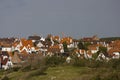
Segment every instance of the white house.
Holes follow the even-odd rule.
[[[100,60],[98,61],[104,60],[109,61],[111,59],[105,55],[106,54],[100,53],[97,58],[96,60]]]
[[[115,59],[119,59],[120,57],[120,53],[118,52],[113,52],[113,57],[111,58]]]
[[[6,51],[11,52],[12,50],[12,48],[10,47],[2,47],[2,51]]]

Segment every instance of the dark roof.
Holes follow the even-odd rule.
[[[3,42],[10,43],[14,42],[15,38],[0,38],[0,41]]]
[[[29,35],[28,40],[40,40],[42,38],[39,36],[30,36]]]

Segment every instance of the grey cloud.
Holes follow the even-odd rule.
[[[0,36],[4,37],[5,36],[11,36],[15,35],[15,36],[19,35],[22,36],[26,36],[34,34],[41,34],[46,35],[50,33],[61,35],[60,33],[63,32],[67,35],[70,36],[72,36],[76,38],[82,36],[91,36],[95,34],[97,34],[101,37],[110,36],[119,36],[120,32],[119,30],[120,28],[120,4],[119,6],[120,2],[119,0],[0,0]]]

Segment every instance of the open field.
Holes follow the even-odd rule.
[[[116,71],[115,70],[111,70],[106,68],[95,68],[81,67],[65,66],[58,66],[56,67],[49,67],[45,72],[40,75],[30,75],[28,74],[33,73],[37,71],[38,70],[34,70],[27,72],[18,71],[16,72],[7,72],[9,71],[5,72],[1,71],[0,73],[0,77],[1,77],[6,74],[9,79],[8,80],[112,80],[114,79],[109,79],[108,79],[108,75],[109,77],[112,73],[113,74],[113,78],[114,76],[116,73]],[[114,78],[115,79],[114,80],[120,80],[118,78]],[[118,76],[120,72],[117,72],[117,74]]]

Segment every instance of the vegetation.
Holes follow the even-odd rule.
[[[65,41],[63,44],[64,52],[69,52],[69,50],[67,46],[67,43]]]
[[[59,65],[63,65],[61,64],[65,63],[65,58],[63,57],[59,57],[53,56],[51,57],[47,57],[46,60],[46,65],[50,67],[54,67]]]
[[[63,57],[58,57],[54,56],[50,57],[42,57],[33,55],[33,58],[30,58],[28,62],[24,64],[25,65],[21,67],[17,67],[6,71],[0,71],[0,76],[1,80],[120,80],[120,59],[112,59],[109,61],[108,62],[104,61],[97,61],[90,59],[81,59],[76,57],[72,57],[72,60],[70,64],[66,63],[65,60],[67,58]],[[34,62],[35,60],[36,62],[36,63]]]
[[[105,41],[109,41],[120,40],[120,37],[109,37],[107,38],[102,38],[99,40]]]
[[[85,48],[84,44],[80,41],[79,40],[78,47],[80,49],[85,49]]]
[[[78,47],[80,49],[88,50],[88,46],[92,44],[89,42],[84,42],[84,43],[80,41],[79,40]]]
[[[106,53],[107,53],[107,48],[105,47],[99,47],[99,52]]]

